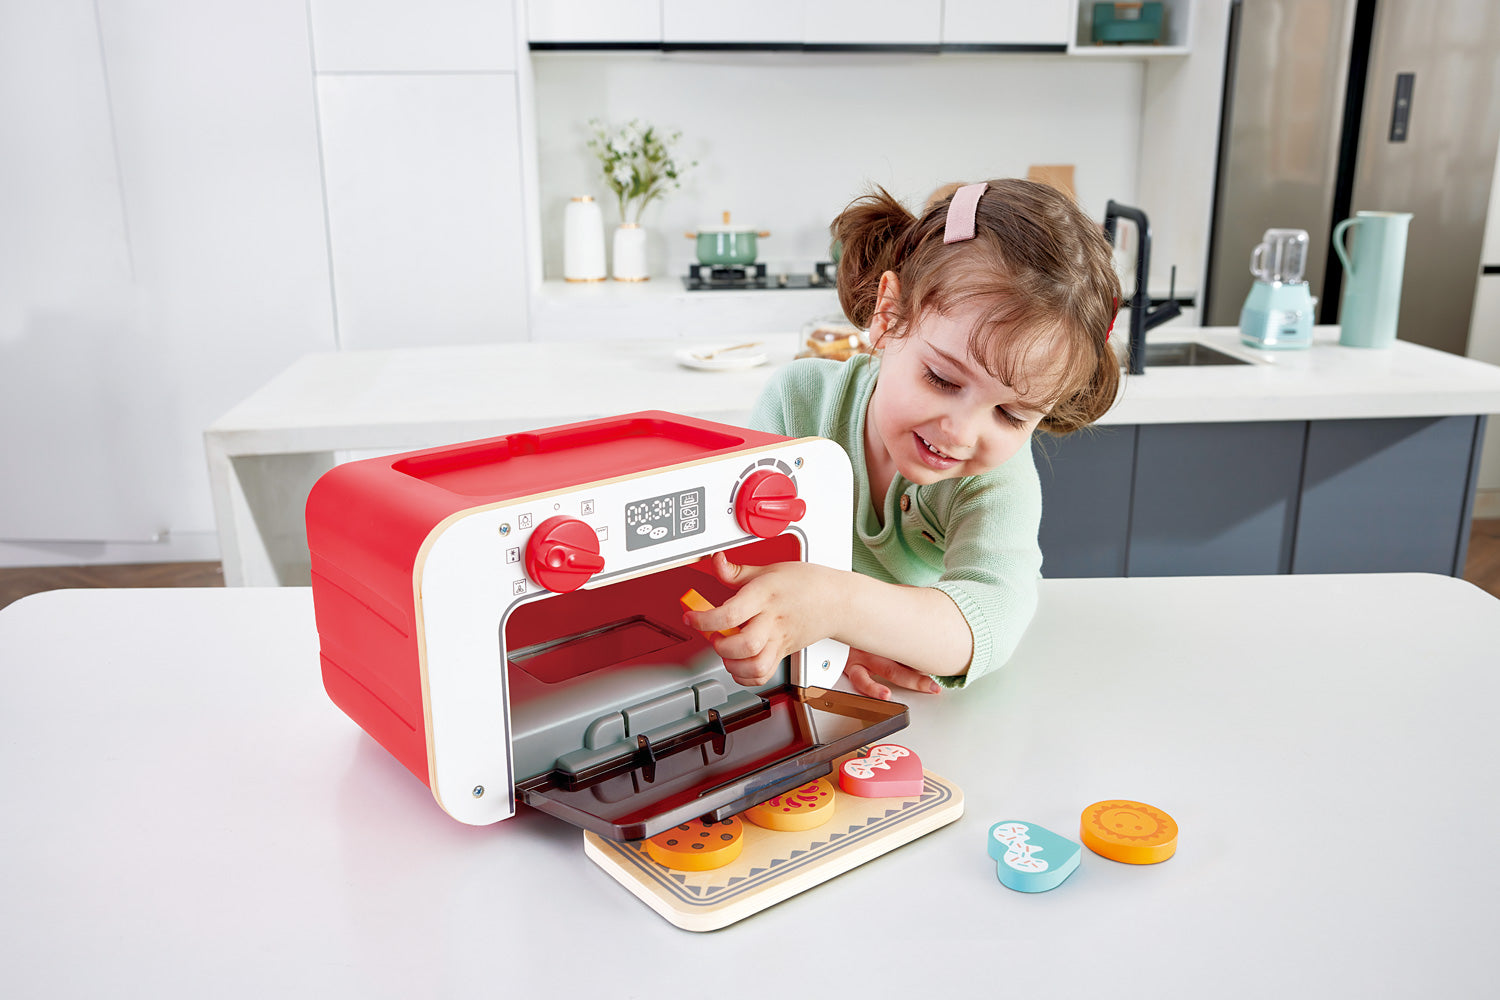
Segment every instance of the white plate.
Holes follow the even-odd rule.
[[[708,371],[742,370],[752,368],[766,363],[768,357],[763,344],[757,342],[739,345],[705,346],[678,350],[675,355],[676,360],[685,367]]]

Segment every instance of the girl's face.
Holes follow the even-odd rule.
[[[950,314],[925,314],[899,338],[887,335],[889,311],[878,307],[870,328],[873,345],[885,349],[878,379],[869,407],[865,432],[867,459],[876,475],[895,471],[919,485],[991,471],[1018,453],[1047,412],[1048,402],[1025,399],[1017,389],[1004,383],[969,355],[969,334],[983,306],[978,305]],[[893,301],[897,287],[895,275],[888,272],[881,285],[881,302]],[[1044,365],[1051,358],[1037,357]]]

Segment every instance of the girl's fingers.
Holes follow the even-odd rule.
[[[769,567],[757,566],[748,566],[734,563],[730,561],[725,553],[721,551],[713,554],[712,563],[715,574],[722,583],[736,588],[740,587],[765,571]]]
[[[874,679],[869,672],[862,664],[855,663],[846,667],[845,674],[855,692],[870,697],[882,700],[890,700],[892,691]]]
[[[756,686],[765,683],[771,679],[779,660],[766,661],[759,657],[746,658],[742,659],[725,657],[723,661],[726,669],[735,680],[743,686]]]
[[[941,692],[941,686],[928,675],[892,659],[860,650],[853,650],[851,654],[850,664],[859,666],[877,684],[876,678],[898,687],[920,693],[936,694]]]

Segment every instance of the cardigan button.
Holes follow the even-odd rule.
[[[900,507],[903,512],[909,512],[911,505],[911,499],[909,494],[903,494],[900,499]]]

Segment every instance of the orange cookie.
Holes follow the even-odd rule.
[[[680,598],[680,602],[685,609],[692,611],[702,611],[711,610],[716,607],[693,588],[689,588]],[[707,639],[711,639],[712,633],[728,637],[737,634],[740,630],[736,627],[731,627],[714,633],[704,632],[700,633]]]
[[[743,848],[744,826],[736,816],[723,821],[706,823],[698,818],[645,841],[645,850],[650,857],[667,868],[682,871],[706,871],[726,866],[738,858]]]
[[[1179,828],[1172,817],[1160,809],[1143,803],[1127,800],[1107,800],[1092,804],[1083,811],[1081,822],[1081,840],[1088,848],[1103,857],[1130,864],[1152,864],[1167,860],[1175,853]]]
[[[832,783],[825,777],[754,806],[743,813],[744,818],[763,828],[780,831],[801,831],[816,828],[832,819],[835,808],[835,791]]]

